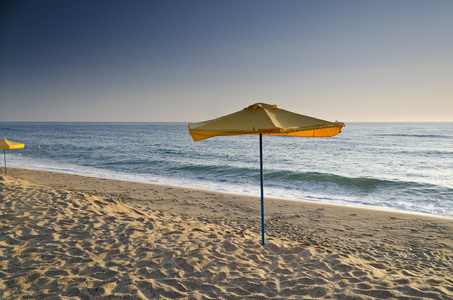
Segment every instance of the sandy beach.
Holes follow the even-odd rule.
[[[266,222],[266,246],[261,246],[259,198],[234,195],[191,189],[103,179],[40,171],[8,168],[8,176],[0,175],[0,299],[453,299],[453,219],[270,199],[265,200]]]

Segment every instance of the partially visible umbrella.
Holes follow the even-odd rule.
[[[19,143],[7,140],[6,138],[0,140],[0,149],[4,149],[4,153],[5,171],[5,175],[7,175],[6,158],[6,149],[13,149],[24,148],[24,144]]]
[[[262,135],[290,136],[307,137],[329,137],[334,136],[340,133],[345,124],[340,122],[330,122],[298,114],[281,109],[278,109],[276,105],[271,105],[263,103],[257,103],[247,107],[240,111],[218,118],[188,125],[189,132],[194,141],[198,141],[210,138],[216,136],[223,136],[251,134],[260,136],[260,169],[261,191],[261,203],[262,245],[264,245],[264,205],[263,174]]]

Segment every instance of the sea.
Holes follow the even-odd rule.
[[[263,136],[264,178],[264,197],[393,211],[453,218],[453,123],[363,123],[349,122],[338,136],[326,138],[310,138]],[[255,135],[220,137],[194,142],[188,132],[187,123],[72,123],[0,122],[0,137],[26,144],[24,149],[6,150],[7,166],[11,167],[50,171],[104,178],[192,188],[260,197],[259,137]]]

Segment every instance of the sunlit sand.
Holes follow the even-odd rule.
[[[58,296],[62,299],[84,298],[115,299],[244,299],[330,298],[335,299],[446,299],[453,298],[453,220],[447,219],[334,206],[266,199],[266,246],[260,246],[259,198],[255,198],[196,190],[18,169],[9,169],[8,176],[0,176],[0,299],[40,299]]]

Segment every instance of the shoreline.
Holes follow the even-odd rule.
[[[238,193],[233,193],[210,190],[206,190],[198,188],[194,188],[183,186],[152,183],[100,177],[95,177],[87,175],[82,175],[70,173],[44,170],[17,168],[9,167],[8,170],[12,170],[23,179],[32,179],[36,183],[46,185],[53,179],[59,177],[51,174],[63,174],[69,176],[66,177],[67,183],[60,184],[60,187],[77,188],[80,186],[74,185],[73,180],[67,180],[73,176],[77,176],[96,179],[100,182],[105,180],[110,181],[110,180],[120,182],[137,184],[138,185],[148,185],[152,187],[163,187],[187,190],[192,190],[204,193],[211,193],[228,195],[231,197],[239,197],[245,199],[260,199],[260,197],[256,195],[250,195]],[[385,213],[405,214],[417,216],[437,218],[451,220],[453,221],[453,217],[449,216],[429,214],[420,212],[408,211],[376,206],[356,205],[358,206],[344,204],[332,203],[318,203],[315,201],[304,200],[267,197],[265,196],[264,200],[291,202],[294,202],[309,205],[329,206],[354,209],[375,211]],[[42,176],[39,176],[40,172],[47,175],[50,179],[46,179]]]
[[[259,197],[248,196],[196,189],[119,180],[45,171],[12,168],[11,176],[29,181],[33,183],[59,189],[88,193],[100,196],[115,197],[125,204],[143,210],[149,209],[193,216],[236,220],[254,220],[260,224],[261,209]],[[319,231],[333,232],[340,229],[333,230],[316,225],[322,220],[332,224],[338,224],[339,229],[343,226],[345,221],[355,224],[354,222],[361,224],[361,228],[356,228],[359,232],[374,231],[376,223],[383,226],[388,222],[395,220],[410,222],[437,222],[453,226],[453,219],[447,217],[401,212],[353,207],[330,204],[266,198],[264,200],[265,220],[280,220],[296,226],[302,226],[315,228]],[[364,222],[367,220],[371,221],[369,226]]]
[[[1,199],[0,204],[0,298],[78,297],[108,299],[238,299],[242,298],[265,299],[412,299],[453,299],[453,221],[443,218],[283,200],[265,199],[266,221],[266,246],[261,246],[259,198],[189,189],[104,179],[59,173],[11,168],[8,176],[0,176]]]

